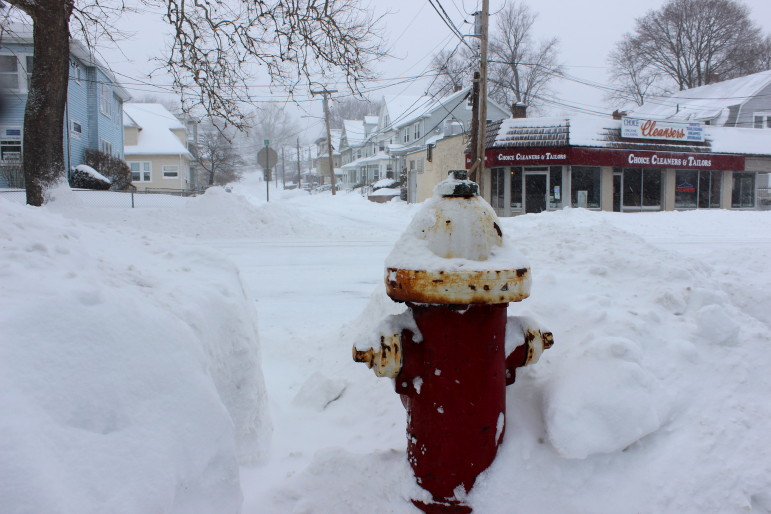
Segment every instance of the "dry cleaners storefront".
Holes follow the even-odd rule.
[[[490,185],[485,185],[485,195],[500,216],[508,216],[558,209],[567,206],[610,211],[631,212],[708,208],[755,209],[755,186],[757,171],[746,171],[747,160],[745,155],[709,152],[708,143],[691,141],[681,145],[669,142],[636,141],[630,137],[621,137],[620,131],[607,122],[588,139],[605,147],[568,145],[570,122],[564,119],[561,127],[546,123],[541,127],[533,124],[538,119],[504,120],[494,148],[488,148],[485,157]],[[565,146],[547,146],[561,142]],[[518,121],[526,126],[516,127]],[[501,139],[501,130],[507,131]]]

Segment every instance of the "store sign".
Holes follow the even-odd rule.
[[[694,153],[663,151],[607,149],[580,147],[563,147],[559,148],[495,148],[486,150],[485,161],[486,168],[515,166],[530,167],[553,165],[603,166],[670,169],[719,170],[745,171],[745,156],[738,155],[707,153]],[[466,154],[467,168],[471,166],[470,156]]]
[[[622,127],[621,134],[623,138],[643,139],[669,140],[691,142],[704,142],[704,125],[698,122],[684,123],[678,123],[655,120],[631,118],[622,118]]]
[[[491,150],[487,150],[486,155],[486,166],[537,166],[563,164],[568,162],[569,153],[567,148],[539,149],[524,148],[518,149],[506,148],[499,151]]]

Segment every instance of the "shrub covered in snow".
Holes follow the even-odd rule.
[[[98,150],[88,149],[85,155],[86,164],[111,180],[111,190],[123,190],[130,186],[132,181],[131,170],[126,162],[118,158]]]
[[[112,184],[110,180],[88,165],[77,165],[70,175],[69,181],[70,187],[77,188],[99,190],[109,190]]]

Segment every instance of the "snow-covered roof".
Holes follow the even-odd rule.
[[[575,116],[566,118],[510,118],[501,121],[491,141],[493,147],[555,147],[576,146],[600,148],[651,148],[655,149],[753,155],[771,155],[771,130],[712,126],[705,126],[705,143],[682,143],[670,141],[633,140],[621,137],[621,121],[608,118]]]
[[[370,116],[365,116],[364,119],[364,123],[367,125],[378,125],[379,121],[379,117],[377,116],[372,115]]]
[[[401,95],[395,96],[387,95],[383,97],[384,104],[389,118],[389,123],[384,129],[396,128],[405,124],[406,120],[414,120],[419,116],[424,114],[428,108],[436,102],[432,97],[428,96]]]
[[[128,103],[123,105],[124,113],[124,126],[139,126],[137,145],[126,145],[123,152],[128,155],[190,155],[182,141],[171,130],[185,130],[185,126],[161,104],[153,103]]]
[[[761,72],[695,88],[679,91],[667,97],[656,97],[630,112],[630,116],[641,116],[672,120],[699,120],[712,119],[721,115],[723,111],[729,107],[742,104],[754,96],[771,83],[771,70]]]
[[[366,133],[364,122],[363,120],[343,120],[343,127],[346,137],[348,146],[355,147],[360,146],[365,143],[367,134]]]

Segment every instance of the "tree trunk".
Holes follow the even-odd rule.
[[[63,134],[69,72],[69,21],[72,11],[72,2],[59,0],[38,0],[28,12],[33,21],[34,63],[25,112],[23,142],[24,148],[23,165],[26,188],[27,203],[36,206],[43,205],[45,188],[57,180],[64,170],[64,155]]]

